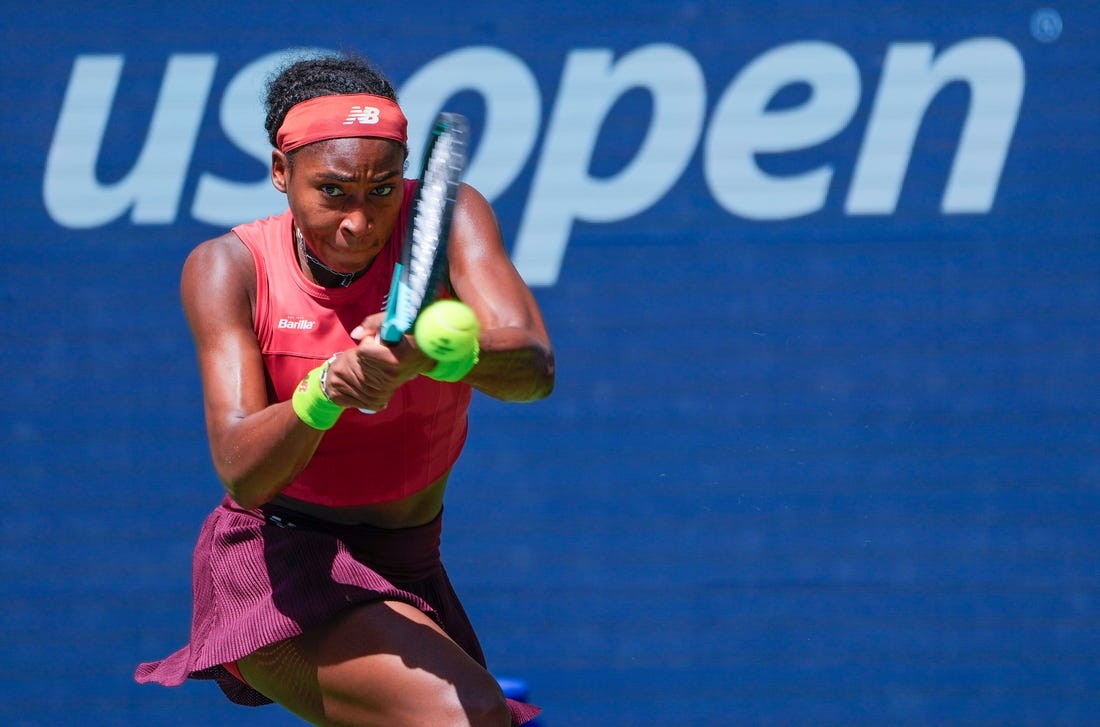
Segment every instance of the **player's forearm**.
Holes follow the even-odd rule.
[[[303,424],[288,401],[273,405],[245,417],[231,420],[219,427],[211,427],[211,448],[216,471],[226,489],[236,502],[246,508],[257,507],[269,501],[291,483],[308,463],[324,433]]]
[[[553,353],[549,345],[534,338],[526,331],[516,327],[484,331],[480,338],[481,353],[478,364],[464,380],[479,391],[499,400],[517,402],[529,402],[547,397],[553,390],[555,379],[555,367]]]

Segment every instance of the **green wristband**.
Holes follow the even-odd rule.
[[[322,387],[322,379],[327,372],[331,359],[324,364],[310,371],[297,387],[292,397],[292,405],[297,416],[306,424],[315,429],[324,431],[333,427],[345,409],[330,400]]]
[[[457,382],[464,378],[472,370],[479,360],[479,346],[475,340],[473,350],[468,357],[454,361],[438,362],[434,368],[423,373],[424,376],[443,382]]]

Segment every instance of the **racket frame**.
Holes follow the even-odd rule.
[[[386,303],[386,315],[379,333],[379,340],[388,345],[396,345],[412,327],[420,311],[433,301],[438,284],[447,272],[447,250],[454,208],[466,163],[469,128],[465,117],[457,113],[446,112],[439,114],[433,125],[422,163],[419,183],[410,213],[400,260],[396,263]],[[421,253],[424,245],[434,245],[427,254]]]

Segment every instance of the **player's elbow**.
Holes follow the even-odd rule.
[[[556,377],[554,357],[552,352],[547,350],[533,368],[534,372],[530,381],[530,387],[528,395],[520,400],[526,402],[533,402],[549,397],[554,390]]]
[[[554,359],[552,354],[548,354],[546,364],[541,372],[540,385],[537,391],[536,399],[542,399],[550,396],[554,389],[556,380]]]
[[[258,508],[270,501],[270,497],[263,497],[244,489],[223,481],[226,490],[232,500],[243,509],[249,510]]]
[[[239,470],[232,461],[216,462],[215,469],[221,483],[232,500],[243,509],[255,509],[267,503],[272,499],[279,488],[274,489],[264,483],[270,481],[253,473]]]
[[[229,497],[239,506],[244,509],[254,509],[259,507],[266,502],[262,497],[247,487],[240,481],[219,471],[219,478]]]

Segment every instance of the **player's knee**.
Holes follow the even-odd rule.
[[[475,690],[470,690],[460,696],[462,709],[468,723],[474,727],[506,727],[511,724],[510,712],[504,696],[496,682],[492,680],[490,684]]]
[[[481,674],[469,673],[451,683],[450,688],[439,688],[441,684],[421,694],[414,703],[404,705],[415,710],[419,718],[426,724],[443,727],[506,727],[511,724],[511,717],[507,702],[498,683],[489,673],[483,671]]]

